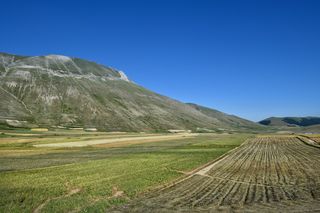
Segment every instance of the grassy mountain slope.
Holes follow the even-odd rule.
[[[25,121],[42,126],[96,127],[102,130],[117,131],[163,131],[169,129],[193,129],[202,128],[215,129],[229,125],[234,120],[232,128],[239,129],[243,123],[249,128],[254,122],[238,122],[239,118],[228,116],[224,119],[218,119],[194,107],[155,93],[144,88],[128,80],[123,72],[85,60],[58,55],[28,57],[5,54],[0,54],[0,96],[1,100],[0,113],[0,121],[5,122],[9,119],[14,120]]]
[[[214,109],[209,108],[192,103],[186,103],[190,106],[202,113],[213,119],[219,124],[220,128],[230,129],[249,130],[260,130],[264,129],[262,125],[253,122],[236,116],[227,114]]]

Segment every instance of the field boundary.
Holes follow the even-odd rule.
[[[297,138],[302,142],[307,145],[312,147],[320,149],[320,146],[314,141],[310,138],[306,136],[301,135],[300,134]],[[306,139],[310,141],[312,141],[312,143],[309,143],[304,140],[305,139]]]
[[[295,136],[271,136],[249,138],[239,146],[222,155],[214,160],[195,169],[188,175],[171,183],[157,191],[151,192],[143,198],[124,207],[127,209],[135,209],[131,212],[141,212],[152,209],[156,212],[174,212],[178,210],[189,212],[223,212],[228,211],[241,212],[246,211],[251,212],[275,212],[279,211],[284,212],[302,212],[306,209],[312,211],[319,208],[320,191],[319,172],[319,149],[314,149],[311,142],[301,137]]]
[[[164,139],[170,139],[175,140],[173,139],[188,138],[189,138],[197,136],[199,135],[196,133],[186,133],[184,134],[177,134],[149,136],[134,137],[116,138],[104,139],[86,140],[84,141],[66,142],[51,143],[45,144],[37,144],[32,146],[37,147],[58,148],[83,147],[107,144],[112,144],[131,141],[154,140],[154,141]]]
[[[182,173],[183,175],[174,180],[169,182],[169,183],[159,186],[143,193],[141,194],[147,194],[148,192],[155,191],[162,191],[169,188],[174,186],[192,177],[198,173],[196,172],[198,172],[207,167],[211,166],[211,165],[216,163],[224,158],[228,155],[235,151],[250,141],[252,138],[248,138],[240,145],[228,151],[217,158],[196,168],[188,172]],[[178,172],[177,170],[176,172]]]

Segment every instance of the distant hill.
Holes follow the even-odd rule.
[[[293,126],[302,127],[306,127],[320,124],[320,117],[271,117],[258,122],[261,124],[271,126],[288,126],[295,127]]]
[[[153,92],[140,86],[129,80],[127,76],[121,71],[89,61],[77,58],[59,55],[36,56],[32,57],[0,53],[0,123],[13,126],[27,126],[34,125],[50,127],[92,127],[109,131],[165,131],[169,129],[188,129],[193,130],[204,129],[215,130],[222,129],[234,130],[256,128],[261,128],[261,125],[233,116],[200,106],[183,103]]]

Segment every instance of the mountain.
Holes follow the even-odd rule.
[[[225,129],[223,128],[230,129],[241,129],[245,130],[245,129],[249,130],[256,129],[263,129],[261,126],[251,121],[232,115],[227,114],[219,111],[217,110],[202,106],[192,103],[187,103],[187,104],[203,114],[215,120],[215,121],[221,129]]]
[[[53,55],[29,57],[0,53],[0,123],[15,126],[29,126],[36,125],[46,127],[94,127],[101,130],[114,131],[165,131],[169,129],[187,129],[196,130],[200,128],[214,130],[221,128],[232,130],[252,128],[261,128],[261,125],[213,110],[195,105],[183,103],[155,93],[144,88],[129,80],[127,76],[122,72],[112,68],[82,59],[58,55]]]
[[[261,124],[271,126],[284,126],[295,127],[293,126],[300,127],[306,127],[320,124],[320,117],[271,117],[258,122]]]

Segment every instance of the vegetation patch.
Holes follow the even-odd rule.
[[[127,144],[122,147],[92,147],[70,148],[37,148],[30,146],[20,146],[26,137],[18,136],[9,139],[14,141],[7,142],[4,137],[1,141],[0,152],[4,154],[0,158],[0,212],[67,212],[71,211],[80,212],[105,212],[108,208],[124,204],[141,194],[160,186],[184,175],[178,171],[188,172],[218,157],[244,142],[251,135],[227,135],[205,134],[194,138],[176,139],[157,142],[151,142],[139,144]],[[67,136],[64,131],[64,137],[74,141],[72,132]],[[19,155],[11,155],[10,153],[19,150]],[[49,140],[54,140],[55,136],[51,135]],[[28,136],[27,139],[32,139],[36,136]],[[76,135],[77,139],[84,137]],[[61,137],[57,131],[57,138]],[[11,143],[11,147],[4,146]]]

